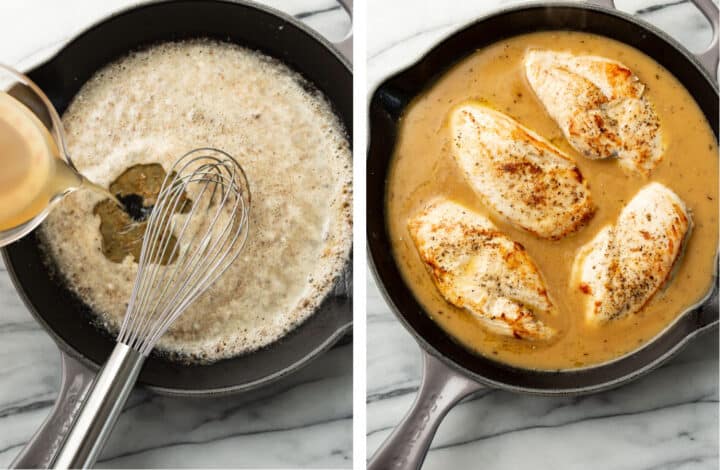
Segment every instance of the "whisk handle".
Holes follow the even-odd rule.
[[[118,343],[107,361],[97,376],[84,400],[67,436],[60,447],[52,467],[64,469],[93,467],[131,391],[144,362],[145,357],[125,344]]]

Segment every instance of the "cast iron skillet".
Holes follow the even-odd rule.
[[[511,36],[543,30],[575,30],[605,35],[633,46],[652,57],[673,73],[694,96],[717,136],[718,118],[718,93],[715,78],[718,61],[718,10],[711,0],[692,0],[711,21],[714,33],[711,49],[696,58],[668,36],[650,25],[615,10],[612,0],[597,0],[591,4],[552,3],[511,8],[480,19],[444,40],[413,65],[385,80],[372,94],[369,113],[370,138],[367,165],[367,230],[370,264],[386,300],[400,321],[414,336],[424,351],[424,372],[418,396],[411,410],[371,460],[369,469],[416,468],[421,465],[436,429],[446,412],[462,398],[484,386],[489,386],[522,393],[544,395],[573,395],[597,392],[624,384],[648,372],[676,353],[689,340],[718,323],[718,297],[716,281],[704,300],[690,309],[655,339],[634,353],[607,364],[580,370],[557,372],[530,371],[512,367],[472,353],[454,341],[429,318],[406,285],[390,253],[391,245],[386,226],[385,197],[388,166],[394,148],[399,118],[410,101],[429,86],[452,65],[481,47]]]
[[[240,44],[277,58],[302,74],[309,83],[323,92],[328,99],[350,135],[352,128],[352,103],[351,36],[336,45],[346,56],[344,58],[328,41],[296,20],[275,10],[247,2],[175,0],[146,4],[120,12],[91,27],[71,41],[49,60],[28,73],[29,77],[44,90],[59,112],[63,112],[79,89],[95,72],[106,64],[130,51],[159,41],[201,37],[211,37]],[[56,341],[61,351],[63,368],[61,390],[54,409],[39,431],[12,465],[20,467],[43,467],[51,463],[56,444],[63,437],[61,431],[73,416],[74,405],[90,384],[98,367],[105,362],[115,343],[114,338],[91,325],[89,308],[54,275],[48,272],[37,237],[32,233],[3,250],[3,258],[15,286],[32,314]],[[188,396],[213,395],[246,391],[270,384],[305,365],[336,342],[352,328],[351,260],[348,260],[335,285],[316,313],[293,332],[270,346],[250,354],[207,365],[186,365],[151,355],[138,378],[141,384],[159,393]],[[353,0],[343,0],[343,7],[350,13]]]

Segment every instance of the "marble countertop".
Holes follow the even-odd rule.
[[[487,390],[455,407],[440,426],[423,468],[429,470],[476,468],[507,469],[675,469],[718,469],[718,336],[716,331],[696,340],[674,359],[652,374],[619,389],[591,396],[570,398],[543,398],[523,396],[495,390]],[[394,0],[369,0],[367,35],[368,39],[368,88],[371,92],[385,77],[410,64],[436,42],[472,19],[514,1],[487,0],[482,2]],[[367,452],[370,457],[408,410],[414,399],[420,379],[421,359],[419,347],[391,313],[368,274],[367,298]],[[691,50],[702,51],[711,37],[709,25],[689,1],[617,0],[621,9],[633,13],[663,29]]]
[[[209,399],[186,399],[161,397],[139,389],[134,392],[99,462],[98,467],[140,468],[145,467],[348,468],[352,466],[352,346],[347,343],[330,351],[288,380],[282,391]],[[4,267],[0,267],[0,442],[0,468],[6,468],[45,418],[56,396],[59,383],[59,354],[51,339],[29,314],[12,286]],[[123,0],[96,2],[89,0],[68,0],[61,2],[49,0],[3,0],[0,4],[0,61],[24,70],[44,59],[75,34],[107,14],[138,2]],[[298,17],[330,38],[343,38],[350,21],[334,0],[272,0],[265,3]]]

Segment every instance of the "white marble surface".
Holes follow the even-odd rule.
[[[454,408],[440,427],[423,468],[440,470],[474,468],[507,469],[708,469],[718,469],[718,336],[714,332],[699,339],[672,361],[643,379],[616,390],[592,396],[576,398],[538,398],[488,390]],[[471,19],[502,5],[518,2],[493,0],[469,2],[463,1],[369,0],[368,21],[368,78],[370,91],[390,74],[408,65],[435,43]],[[367,453],[371,456],[409,408],[414,398],[420,378],[420,348],[389,311],[369,275],[368,295],[367,356]],[[701,51],[711,36],[707,23],[688,1],[620,0],[618,4],[624,11],[641,12],[641,17],[662,28],[691,50]]]
[[[334,349],[294,376],[283,391],[248,401],[247,397],[233,396],[216,399],[185,399],[161,397],[139,390],[133,394],[99,463],[99,467],[139,468],[144,467],[256,467],[293,468],[297,467],[350,468],[352,460],[352,347],[346,345]],[[7,467],[47,414],[56,396],[59,377],[58,352],[52,341],[31,317],[15,292],[4,268],[0,266],[0,468]],[[89,0],[41,1],[3,0],[0,4],[0,62],[26,68],[45,58],[76,33],[111,12],[138,2],[117,0],[100,2]],[[274,0],[266,3],[299,17],[331,38],[343,38],[350,21],[333,0]]]

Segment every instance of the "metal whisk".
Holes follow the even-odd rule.
[[[53,466],[57,468],[84,468],[92,466],[103,447],[132,389],[144,362],[159,339],[188,306],[212,285],[237,258],[248,236],[250,201],[249,185],[241,166],[226,153],[215,149],[204,148],[194,150],[180,158],[166,176],[155,205],[149,218],[141,250],[137,277],[115,348],[93,383],[66,438],[63,442]]]

